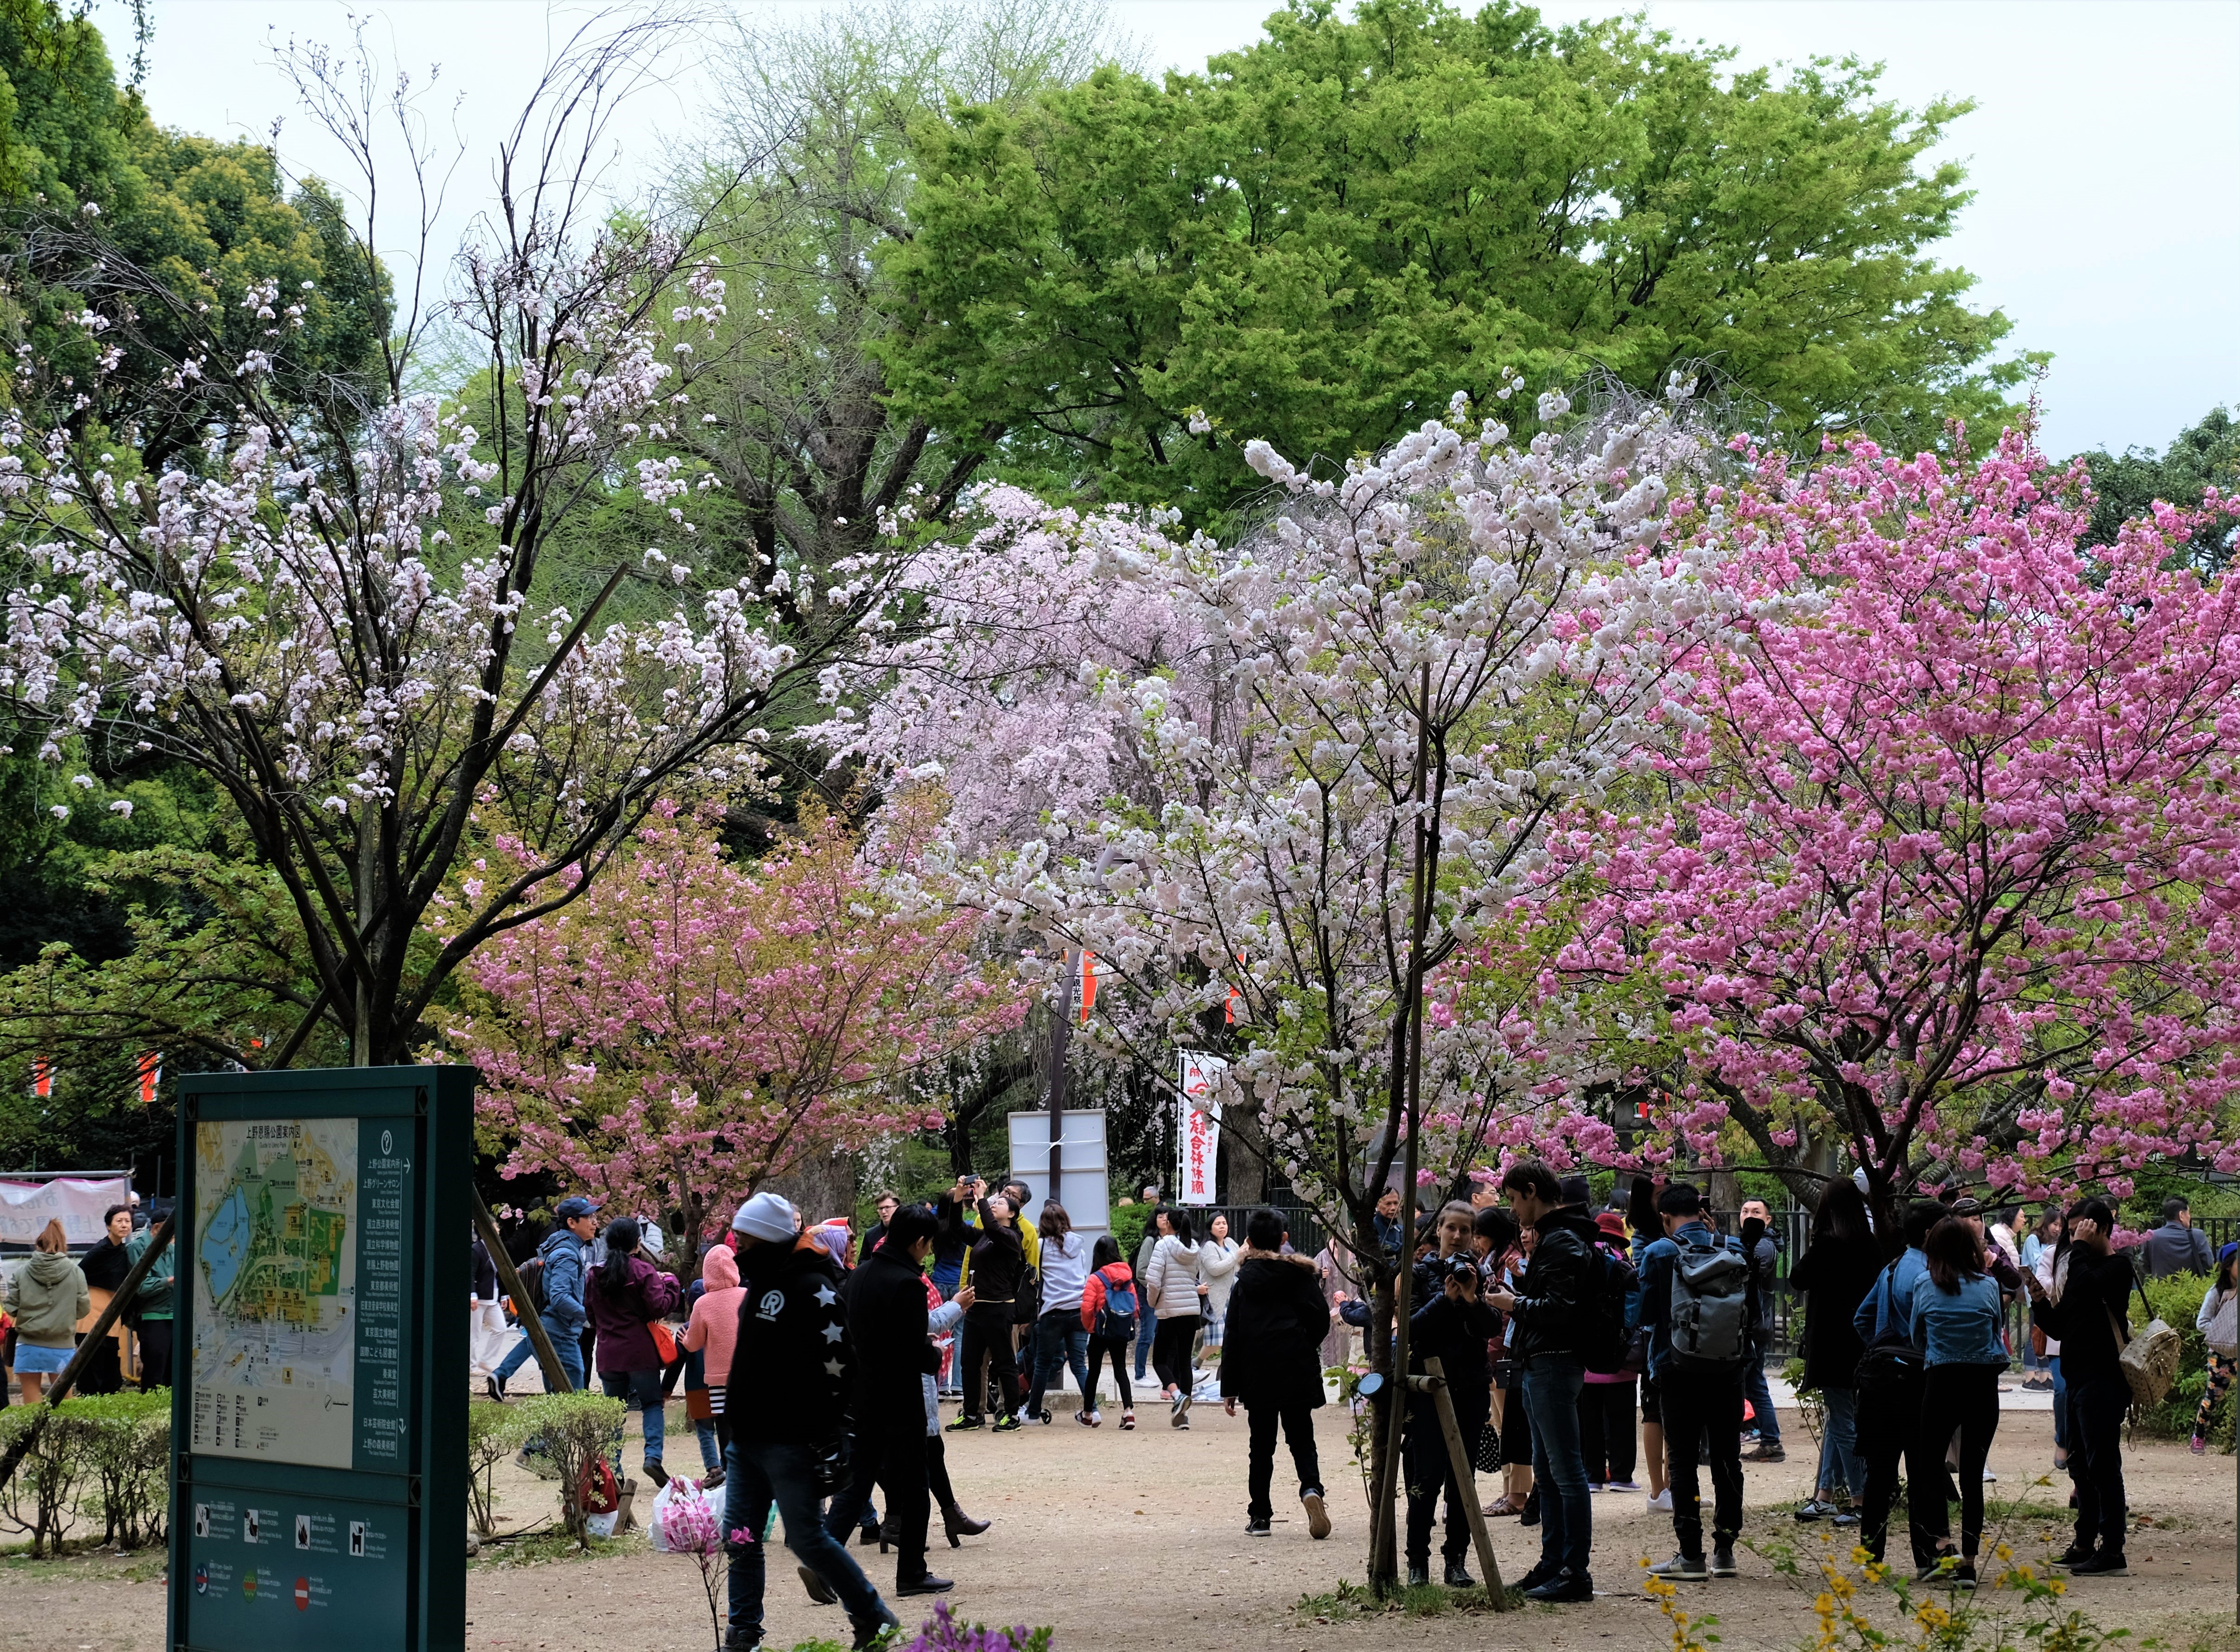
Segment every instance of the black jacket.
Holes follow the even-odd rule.
[[[1813,1244],[1790,1266],[1789,1288],[1805,1298],[1804,1371],[1801,1386],[1811,1389],[1847,1389],[1854,1387],[1857,1365],[1863,1354],[1863,1344],[1852,1322],[1860,1304],[1875,1288],[1886,1261],[1875,1247],[1825,1241]]]
[[[1228,1304],[1219,1369],[1222,1396],[1250,1404],[1324,1404],[1319,1347],[1329,1329],[1329,1311],[1312,1262],[1308,1258],[1251,1252],[1240,1262]]]
[[[1565,1205],[1550,1213],[1537,1224],[1537,1244],[1518,1289],[1507,1349],[1510,1358],[1522,1360],[1546,1353],[1585,1353],[1584,1336],[1591,1329],[1588,1317],[1597,1310],[1594,1298],[1601,1285],[1603,1263],[1595,1249],[1602,1233],[1581,1205]]]
[[[114,1293],[122,1284],[131,1263],[124,1247],[105,1236],[80,1258],[80,1269],[89,1286]]]
[[[838,1436],[854,1386],[855,1353],[850,1336],[841,1271],[820,1245],[804,1235],[788,1250],[761,1245],[741,1255],[743,1298],[724,1410],[737,1437],[760,1442],[787,1442],[823,1445]],[[923,1419],[922,1398],[912,1398]]]
[[[1444,1289],[1448,1263],[1435,1256],[1418,1261],[1414,1266],[1410,1328],[1410,1366],[1412,1373],[1424,1374],[1426,1358],[1439,1357],[1443,1375],[1458,1396],[1473,1391],[1483,1403],[1490,1376],[1486,1357],[1486,1345],[1498,1329],[1498,1316],[1483,1298],[1489,1287],[1481,1269],[1478,1300],[1470,1302],[1449,1298]]]
[[[859,1434],[907,1425],[907,1431],[923,1432],[924,1422],[923,1375],[938,1373],[939,1352],[928,1338],[928,1314],[923,1273],[907,1256],[880,1249],[870,1253],[848,1279],[843,1291],[848,1331],[857,1360],[853,1412]]]
[[[2116,1324],[2128,1325],[2127,1308],[2137,1281],[2129,1256],[2114,1250],[2103,1256],[2074,1245],[2067,1251],[2067,1276],[2059,1303],[2034,1302],[2033,1320],[2061,1344],[2062,1377],[2069,1387],[2105,1376],[2120,1375],[2119,1356],[2123,1344],[2117,1334]]]
[[[989,1200],[978,1201],[979,1227],[970,1246],[970,1282],[980,1302],[993,1305],[1014,1302],[1020,1294],[1027,1270],[1023,1239],[1016,1227],[999,1227],[990,1215]]]
[[[499,1293],[497,1270],[482,1238],[478,1236],[473,1239],[470,1250],[470,1288],[473,1295],[482,1302],[497,1302]]]

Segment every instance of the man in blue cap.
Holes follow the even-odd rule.
[[[580,1336],[589,1316],[583,1301],[583,1250],[596,1231],[598,1202],[580,1195],[562,1199],[554,1212],[560,1223],[539,1244],[535,1257],[541,1282],[540,1318],[571,1389],[583,1389],[585,1376]],[[506,1381],[533,1353],[533,1343],[527,1336],[503,1360],[492,1376],[493,1399],[503,1400]]]

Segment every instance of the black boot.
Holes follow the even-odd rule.
[[[981,1535],[989,1529],[990,1522],[973,1519],[957,1504],[949,1504],[943,1509],[943,1526],[950,1548],[959,1547],[961,1536]]]

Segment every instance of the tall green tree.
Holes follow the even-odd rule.
[[[2083,455],[2097,495],[2086,543],[2099,546],[2113,545],[2124,522],[2147,516],[2157,500],[2188,510],[2198,509],[2207,489],[2214,485],[2228,498],[2240,493],[2240,426],[2229,410],[2219,406],[2179,433],[2162,452],[2132,446],[2118,455],[2099,449]],[[2181,556],[2204,577],[2223,573],[2233,557],[2237,534],[2229,520],[2203,523],[2188,539]]]
[[[1734,70],[1727,51],[1683,47],[1634,17],[1551,30],[1530,8],[1497,3],[1469,17],[1436,0],[1364,0],[1349,22],[1326,0],[1292,0],[1257,44],[1159,83],[1109,69],[1019,110],[964,106],[919,126],[913,232],[883,250],[907,320],[885,357],[897,405],[1037,480],[1085,479],[1105,496],[1168,503],[1210,522],[1261,488],[1230,436],[1266,437],[1283,451],[1340,458],[1377,449],[1465,390],[1485,399],[1511,369],[1533,387],[1605,371],[1640,390],[1703,363],[1763,426],[1793,442],[1832,427],[1861,428],[1897,443],[1936,442],[1946,416],[1998,417],[2023,364],[1990,359],[2009,322],[1963,302],[1973,278],[1928,256],[1968,198],[1960,167],[1923,159],[1969,105],[1947,100],[1910,110],[1878,95],[1875,70],[1846,58],[1774,73]]]

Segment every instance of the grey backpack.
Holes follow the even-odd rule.
[[[1683,1239],[1675,1266],[1670,1296],[1670,1333],[1673,1357],[1682,1369],[1723,1370],[1739,1367],[1749,1356],[1750,1328],[1750,1266],[1743,1256],[1722,1245]]]

